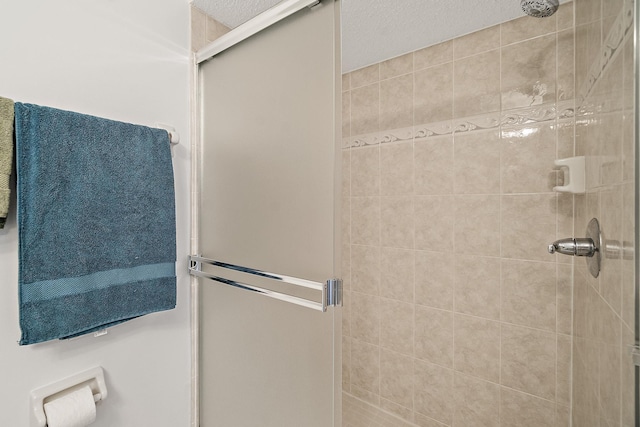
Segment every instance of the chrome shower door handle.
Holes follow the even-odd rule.
[[[557,252],[566,255],[592,257],[598,251],[594,242],[591,238],[567,238],[556,241],[548,246],[548,250],[551,255]]]
[[[601,248],[603,248],[602,237],[598,220],[594,217],[589,223],[586,232],[586,237],[582,238],[568,238],[557,240],[548,246],[548,251],[550,254],[559,253],[566,255],[586,257],[587,265],[592,276],[597,278],[600,272],[602,255],[601,254]]]

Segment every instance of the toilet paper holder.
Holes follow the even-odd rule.
[[[47,423],[44,408],[44,404],[50,401],[68,394],[88,385],[91,389],[95,402],[103,400],[107,397],[107,390],[102,367],[98,367],[79,373],[41,388],[31,391],[31,409],[32,407],[31,427],[46,427]]]

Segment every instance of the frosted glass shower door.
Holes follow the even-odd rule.
[[[337,2],[323,0],[316,8],[306,8],[198,65],[201,139],[199,196],[199,238],[200,271],[209,278],[199,278],[199,335],[200,427],[317,427],[340,426],[340,305],[322,311],[325,282],[339,277],[338,225],[339,151],[337,145],[339,82],[339,10]]]

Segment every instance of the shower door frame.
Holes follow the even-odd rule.
[[[634,392],[635,420],[635,426],[640,427],[640,255],[639,251],[640,239],[640,199],[639,195],[640,183],[640,119],[639,115],[640,97],[640,31],[639,27],[640,19],[640,9],[639,0],[634,0],[633,44],[634,50],[633,66],[634,84],[634,158],[634,191],[635,195],[634,200],[635,223],[634,238],[634,260],[635,266],[634,271],[635,293],[635,319],[634,332],[635,336],[633,361],[635,365],[635,382]]]
[[[202,185],[201,180],[203,164],[201,129],[200,77],[200,65],[214,56],[307,7],[311,8],[319,4],[323,0],[283,0],[275,6],[227,33],[214,41],[209,43],[191,55],[190,85],[191,89],[190,100],[191,119],[190,123],[191,141],[191,169],[190,180],[191,184],[190,247],[190,254],[198,254],[200,249],[199,228],[201,199],[200,192]],[[200,331],[200,281],[198,276],[190,274],[191,337],[192,361],[191,376],[191,427],[200,427],[200,345],[199,341]],[[334,358],[334,426],[338,427],[342,425],[342,363],[336,363]],[[341,358],[342,350],[341,334],[335,332],[341,330],[342,318],[342,310],[336,310],[334,317],[334,354]],[[335,117],[335,141],[338,141],[339,123],[341,116],[340,103],[336,102]],[[335,41],[336,48],[340,49],[341,39],[339,19],[336,25]],[[340,223],[339,199],[336,195],[336,209],[334,213],[337,229]],[[337,271],[339,269],[340,245],[336,244],[334,256]],[[339,195],[341,180],[337,168],[334,192]],[[336,97],[341,95],[341,80],[337,78],[335,84]],[[335,301],[341,306],[342,300],[340,289]],[[334,6],[339,10],[341,6],[340,0],[334,0]],[[342,72],[337,61],[338,75]]]

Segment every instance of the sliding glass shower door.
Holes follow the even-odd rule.
[[[324,0],[312,8],[306,8],[259,32],[199,65],[200,140],[199,225],[199,257],[192,257],[193,274],[201,277],[199,285],[199,336],[200,426],[206,427],[315,427],[340,426],[340,332],[339,229],[336,190],[340,182],[336,131],[339,127],[339,8],[334,0]]]

